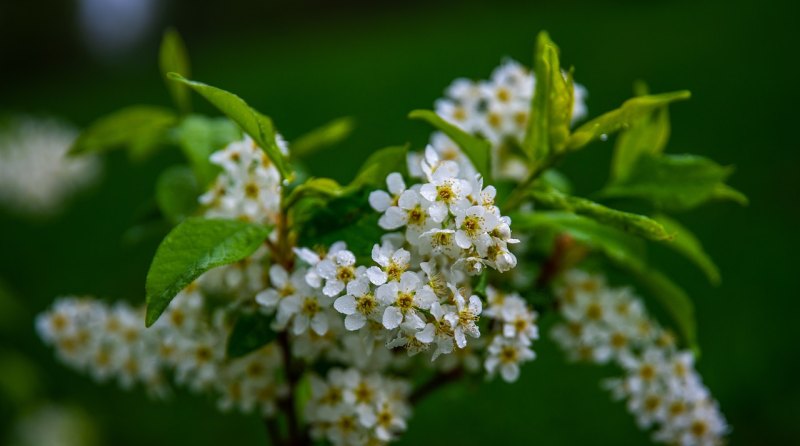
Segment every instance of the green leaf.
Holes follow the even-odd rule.
[[[77,139],[69,151],[69,155],[79,155],[104,152],[119,148],[126,148],[134,159],[141,159],[149,155],[152,151],[165,142],[167,133],[177,122],[177,117],[171,110],[162,107],[139,105],[125,108],[99,119],[90,125]]]
[[[408,144],[401,146],[393,146],[384,148],[376,151],[371,154],[362,165],[349,187],[354,190],[365,186],[369,186],[373,188],[385,188],[386,177],[393,172],[398,172],[407,177],[407,162]]]
[[[661,272],[654,270],[643,270],[633,274],[649,295],[659,302],[673,320],[686,344],[699,354],[699,347],[697,343],[696,324],[693,303],[684,290],[677,285]]]
[[[424,121],[432,125],[433,127],[447,135],[462,151],[469,159],[477,170],[487,182],[491,180],[491,144],[487,141],[464,131],[443,119],[434,112],[429,110],[415,110],[409,113],[409,118]]]
[[[159,59],[160,69],[165,82],[176,105],[181,112],[185,114],[191,112],[191,99],[189,89],[184,85],[168,81],[167,73],[174,72],[186,77],[190,77],[190,63],[184,43],[178,32],[174,29],[170,28],[164,34],[161,44]]]
[[[741,192],[725,184],[718,184],[712,192],[710,199],[724,201],[732,201],[743,206],[749,205],[749,198]]]
[[[536,82],[529,115],[529,122],[523,148],[534,166],[538,166],[552,154],[561,152],[569,136],[569,130],[572,112],[574,91],[571,71],[565,76],[561,70],[558,53],[558,48],[550,39],[548,34],[543,31],[538,34],[536,53],[534,57],[534,70]]]
[[[663,106],[654,109],[631,122],[630,127],[619,134],[616,143],[611,168],[611,176],[612,182],[622,180],[630,173],[638,159],[643,154],[657,155],[662,153],[668,141],[670,133],[670,125],[669,114],[667,106]]]
[[[643,240],[615,228],[598,222],[592,219],[571,213],[556,211],[536,211],[538,212],[520,214],[512,216],[514,230],[533,230],[536,237],[536,231],[552,231],[569,234],[577,240],[599,251],[619,265],[638,270],[646,269],[646,248]]]
[[[168,73],[169,79],[187,85],[206,99],[228,117],[239,125],[265,152],[269,158],[273,162],[283,178],[291,181],[293,173],[287,159],[277,146],[275,129],[271,119],[252,108],[240,97],[224,90],[199,82],[189,80],[176,73]]]
[[[724,182],[734,169],[722,166],[707,158],[693,155],[664,155],[657,157],[642,155],[626,179],[608,186],[601,192],[602,196],[616,198],[635,198],[647,200],[660,209],[674,211],[689,210],[711,199],[724,198],[736,198],[732,196],[718,195],[724,186]]]
[[[541,204],[554,209],[562,210],[589,217],[603,224],[608,225],[637,236],[653,240],[660,241],[670,238],[670,235],[660,223],[646,216],[612,209],[584,198],[569,196],[554,189],[540,190],[531,191],[532,197]]]
[[[195,213],[198,206],[198,198],[202,191],[192,170],[186,166],[173,166],[162,172],[157,181],[155,198],[161,212],[170,221],[176,224]]]
[[[307,198],[314,198],[326,200],[342,196],[347,192],[347,188],[340,185],[335,180],[328,178],[310,178],[302,184],[298,185],[289,195],[285,201],[284,206],[287,209],[292,207],[301,200]]]
[[[332,121],[319,128],[315,129],[293,141],[291,145],[291,156],[300,158],[308,156],[318,151],[336,144],[347,138],[351,134],[355,127],[355,120],[351,117],[343,117]]]
[[[166,237],[158,248],[147,275],[146,282],[146,298],[147,302],[146,325],[151,326],[159,317],[169,304],[173,297],[203,273],[212,268],[236,262],[249,256],[261,245],[269,233],[269,229],[264,226],[235,220],[188,218],[173,229]]]
[[[549,187],[565,194],[570,194],[572,190],[572,185],[568,177],[556,169],[551,168],[543,172],[537,181],[541,182]]]
[[[656,221],[662,224],[667,231],[674,235],[672,241],[666,245],[685,256],[704,272],[711,283],[716,285],[720,283],[721,278],[718,268],[710,257],[705,251],[700,242],[694,235],[694,234],[678,222],[671,218],[665,215],[659,215],[654,217]]]
[[[276,339],[277,334],[271,327],[273,317],[257,312],[244,312],[239,315],[228,338],[226,350],[228,358],[239,358],[255,351],[263,347]]]
[[[687,99],[691,96],[690,92],[684,90],[675,92],[637,97],[627,100],[620,108],[606,113],[582,125],[574,131],[566,143],[566,150],[576,150],[599,138],[603,138],[623,128],[629,128],[644,116],[670,103]]]
[[[371,258],[371,251],[374,244],[379,243],[384,232],[378,225],[379,214],[373,211],[369,205],[366,192],[361,195],[349,195],[327,201],[316,203],[309,201],[304,209],[299,237],[298,246],[314,247],[321,246],[327,247],[338,241],[346,241],[349,250],[353,252],[361,263],[369,263]]]
[[[217,175],[220,168],[210,162],[210,157],[213,152],[224,149],[228,144],[241,138],[241,131],[233,122],[226,118],[210,118],[198,115],[190,115],[182,120],[176,131],[178,144],[191,166],[201,185],[205,186],[211,183]]]

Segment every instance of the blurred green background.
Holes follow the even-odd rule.
[[[612,108],[631,95],[632,81],[645,79],[655,92],[686,88],[694,93],[691,101],[672,106],[673,134],[668,152],[695,152],[738,168],[730,183],[750,196],[750,207],[718,203],[678,218],[699,235],[723,272],[723,285],[712,288],[698,271],[670,252],[653,253],[695,300],[702,356],[698,367],[733,428],[730,444],[800,444],[800,365],[798,349],[797,235],[800,149],[796,141],[798,95],[797,30],[798,11],[790,2],[746,1],[581,1],[501,3],[408,1],[397,4],[364,1],[346,4],[318,1],[139,1],[157,12],[135,43],[99,45],[81,31],[82,6],[75,2],[2,2],[0,15],[0,111],[56,115],[83,127],[99,116],[130,104],[171,104],[157,69],[157,44],[164,26],[175,24],[188,43],[195,78],[236,92],[273,119],[288,140],[333,118],[352,114],[359,127],[348,141],[314,158],[311,169],[347,181],[370,150],[407,141],[420,148],[431,129],[404,117],[411,108],[428,108],[454,77],[486,78],[505,55],[529,64],[536,32],[546,28],[561,48],[563,63],[576,66],[576,79],[588,88],[590,117]],[[149,205],[157,172],[181,159],[176,153],[163,153],[144,163],[131,165],[122,153],[107,156],[105,176],[96,187],[80,195],[63,215],[51,220],[31,220],[0,211],[0,279],[15,297],[18,309],[0,308],[0,354],[7,360],[13,351],[30,359],[32,370],[18,370],[14,388],[21,393],[81,407],[96,422],[102,444],[126,445],[153,444],[267,444],[259,418],[217,413],[210,400],[182,395],[167,403],[149,402],[142,392],[124,392],[112,385],[96,386],[90,379],[60,365],[34,335],[32,317],[63,292],[142,302],[145,272],[159,239],[157,234],[131,246],[122,237]],[[610,369],[568,364],[546,336],[535,347],[539,359],[523,368],[522,380],[513,386],[497,381],[473,387],[447,388],[419,406],[400,444],[642,444],[648,442],[624,408],[599,387],[600,380],[615,373]],[[563,165],[581,193],[596,191],[605,181],[613,142],[595,144]],[[0,443],[20,408],[20,400],[4,395],[0,401]],[[139,17],[131,14],[124,21],[104,23],[113,37]],[[82,7],[104,2],[85,0]]]

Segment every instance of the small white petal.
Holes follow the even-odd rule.
[[[388,306],[383,315],[383,319],[382,321],[385,328],[389,329],[393,329],[399,326],[403,319],[403,314],[398,308],[393,306]]]
[[[381,285],[387,282],[387,274],[381,269],[375,266],[372,266],[366,270],[366,274],[372,284],[377,285]]]
[[[360,329],[365,325],[366,321],[366,317],[360,313],[356,312],[346,315],[344,322],[345,328],[350,331],[354,331]]]
[[[394,172],[388,175],[386,180],[389,192],[396,196],[402,193],[406,188],[406,186],[400,173]]]
[[[384,212],[390,207],[392,203],[392,199],[390,195],[386,192],[381,190],[377,190],[370,193],[369,198],[369,203],[371,207],[375,210],[379,212]]]
[[[422,342],[427,344],[432,342],[434,338],[435,329],[432,323],[428,323],[423,330],[415,334],[416,339]]]
[[[340,313],[348,315],[353,314],[356,310],[356,301],[354,297],[350,295],[345,295],[335,300],[334,304],[334,308]]]

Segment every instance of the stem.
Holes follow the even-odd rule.
[[[566,256],[568,251],[574,244],[573,238],[567,234],[562,234],[557,236],[554,242],[554,247],[552,252],[543,265],[537,278],[535,285],[539,290],[544,289],[562,272]]]
[[[265,419],[265,425],[272,441],[275,445],[296,446],[306,446],[311,444],[310,439],[305,431],[301,428],[297,413],[295,397],[297,384],[303,373],[303,364],[295,362],[291,354],[289,338],[287,331],[278,332],[277,341],[280,347],[284,365],[286,381],[289,389],[287,396],[279,403],[287,424],[287,438],[282,439],[278,433],[277,424],[274,419]],[[277,240],[273,243],[268,238],[265,242],[271,253],[273,262],[279,264],[287,271],[292,271],[294,262],[289,235],[288,212],[283,206],[284,197],[282,195],[280,207],[281,211],[277,217],[275,229]]]
[[[280,435],[279,427],[277,422],[275,418],[265,418],[264,423],[270,442],[271,446],[280,446],[284,444],[284,442]]]
[[[281,404],[287,422],[288,438],[286,444],[290,446],[302,446],[310,444],[309,438],[301,428],[297,416],[297,410],[295,402],[295,392],[299,379],[302,375],[302,369],[295,364],[291,355],[288,335],[285,331],[278,334],[278,341],[280,344],[285,366],[287,383],[289,388],[289,392],[287,396]]]
[[[409,398],[409,402],[413,405],[417,404],[426,397],[440,388],[461,378],[464,374],[462,369],[458,368],[449,372],[438,374],[413,391]]]
[[[526,179],[516,187],[512,193],[504,203],[503,210],[506,211],[513,209],[521,205],[523,201],[526,197],[533,182],[543,173],[558,162],[562,157],[558,155],[552,156],[541,164],[533,168]]]

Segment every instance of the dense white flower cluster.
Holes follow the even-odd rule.
[[[527,174],[527,167],[517,148],[521,146],[528,126],[530,106],[536,81],[533,73],[518,62],[508,59],[495,69],[488,80],[474,81],[462,78],[456,80],[445,90],[445,97],[436,101],[435,110],[439,116],[469,133],[482,136],[493,144],[493,166],[496,166],[495,178],[521,179]],[[464,169],[468,169],[469,162],[456,145],[442,133],[434,133],[430,141],[431,145],[442,158],[456,161]],[[582,119],[587,113],[585,102],[587,92],[583,86],[576,84],[574,88],[574,98],[572,114],[573,122]]]
[[[77,136],[77,131],[71,127],[58,121],[49,119],[18,118],[11,122],[6,130],[0,134],[0,204],[26,213],[43,215],[55,213],[60,210],[69,196],[92,183],[100,172],[100,162],[96,157],[86,156],[72,158],[65,155]]]
[[[278,171],[263,151],[249,136],[245,135],[242,140],[233,142],[223,149],[211,154],[211,162],[222,169],[211,189],[200,197],[200,202],[207,207],[205,215],[209,217],[230,218],[262,223],[274,223],[279,212],[281,179]],[[287,143],[278,134],[276,141],[283,152],[288,155]]]
[[[143,322],[143,310],[119,302],[111,306],[94,299],[70,297],[59,298],[50,310],[39,315],[36,322],[37,330],[43,340],[54,347],[61,360],[79,370],[87,372],[100,382],[115,380],[124,388],[129,388],[138,383],[144,385],[153,396],[162,397],[169,393],[168,372],[172,373],[176,383],[196,392],[209,392],[217,395],[219,407],[224,410],[235,409],[244,412],[258,411],[266,416],[275,413],[277,399],[286,393],[286,385],[279,381],[279,372],[282,367],[282,358],[279,346],[271,344],[243,358],[231,360],[226,358],[224,348],[229,331],[223,309],[217,309],[209,319],[203,296],[196,289],[182,292],[172,302],[163,316],[153,327],[146,329]]]
[[[326,380],[314,375],[311,379],[311,398],[306,408],[306,417],[311,426],[311,436],[316,439],[326,439],[336,445],[362,445],[383,444],[393,439],[406,429],[406,423],[411,411],[407,398],[411,387],[406,381],[388,378],[379,374],[365,374],[355,369],[343,369],[335,368],[328,371]]]
[[[564,285],[557,290],[561,313],[567,321],[553,328],[553,337],[572,359],[602,364],[612,361],[625,370],[625,377],[607,381],[606,385],[617,399],[626,399],[628,409],[635,417],[641,429],[655,428],[653,439],[660,442],[688,446],[720,445],[728,428],[724,418],[694,367],[694,358],[692,352],[678,350],[671,335],[660,327],[648,316],[640,299],[627,288],[616,289],[608,287],[603,278],[577,270],[566,273]]]
[[[211,162],[222,169],[211,188],[199,198],[206,217],[236,219],[274,225],[277,220],[280,209],[281,181],[279,172],[263,151],[249,136],[245,135],[242,140],[233,142],[221,150],[214,152],[210,158]],[[267,286],[266,248],[262,247],[249,257],[237,263],[210,271],[203,276],[199,285],[208,292],[236,295],[242,298],[250,298]],[[283,154],[288,154],[288,145],[280,135],[276,135],[276,142]]]

